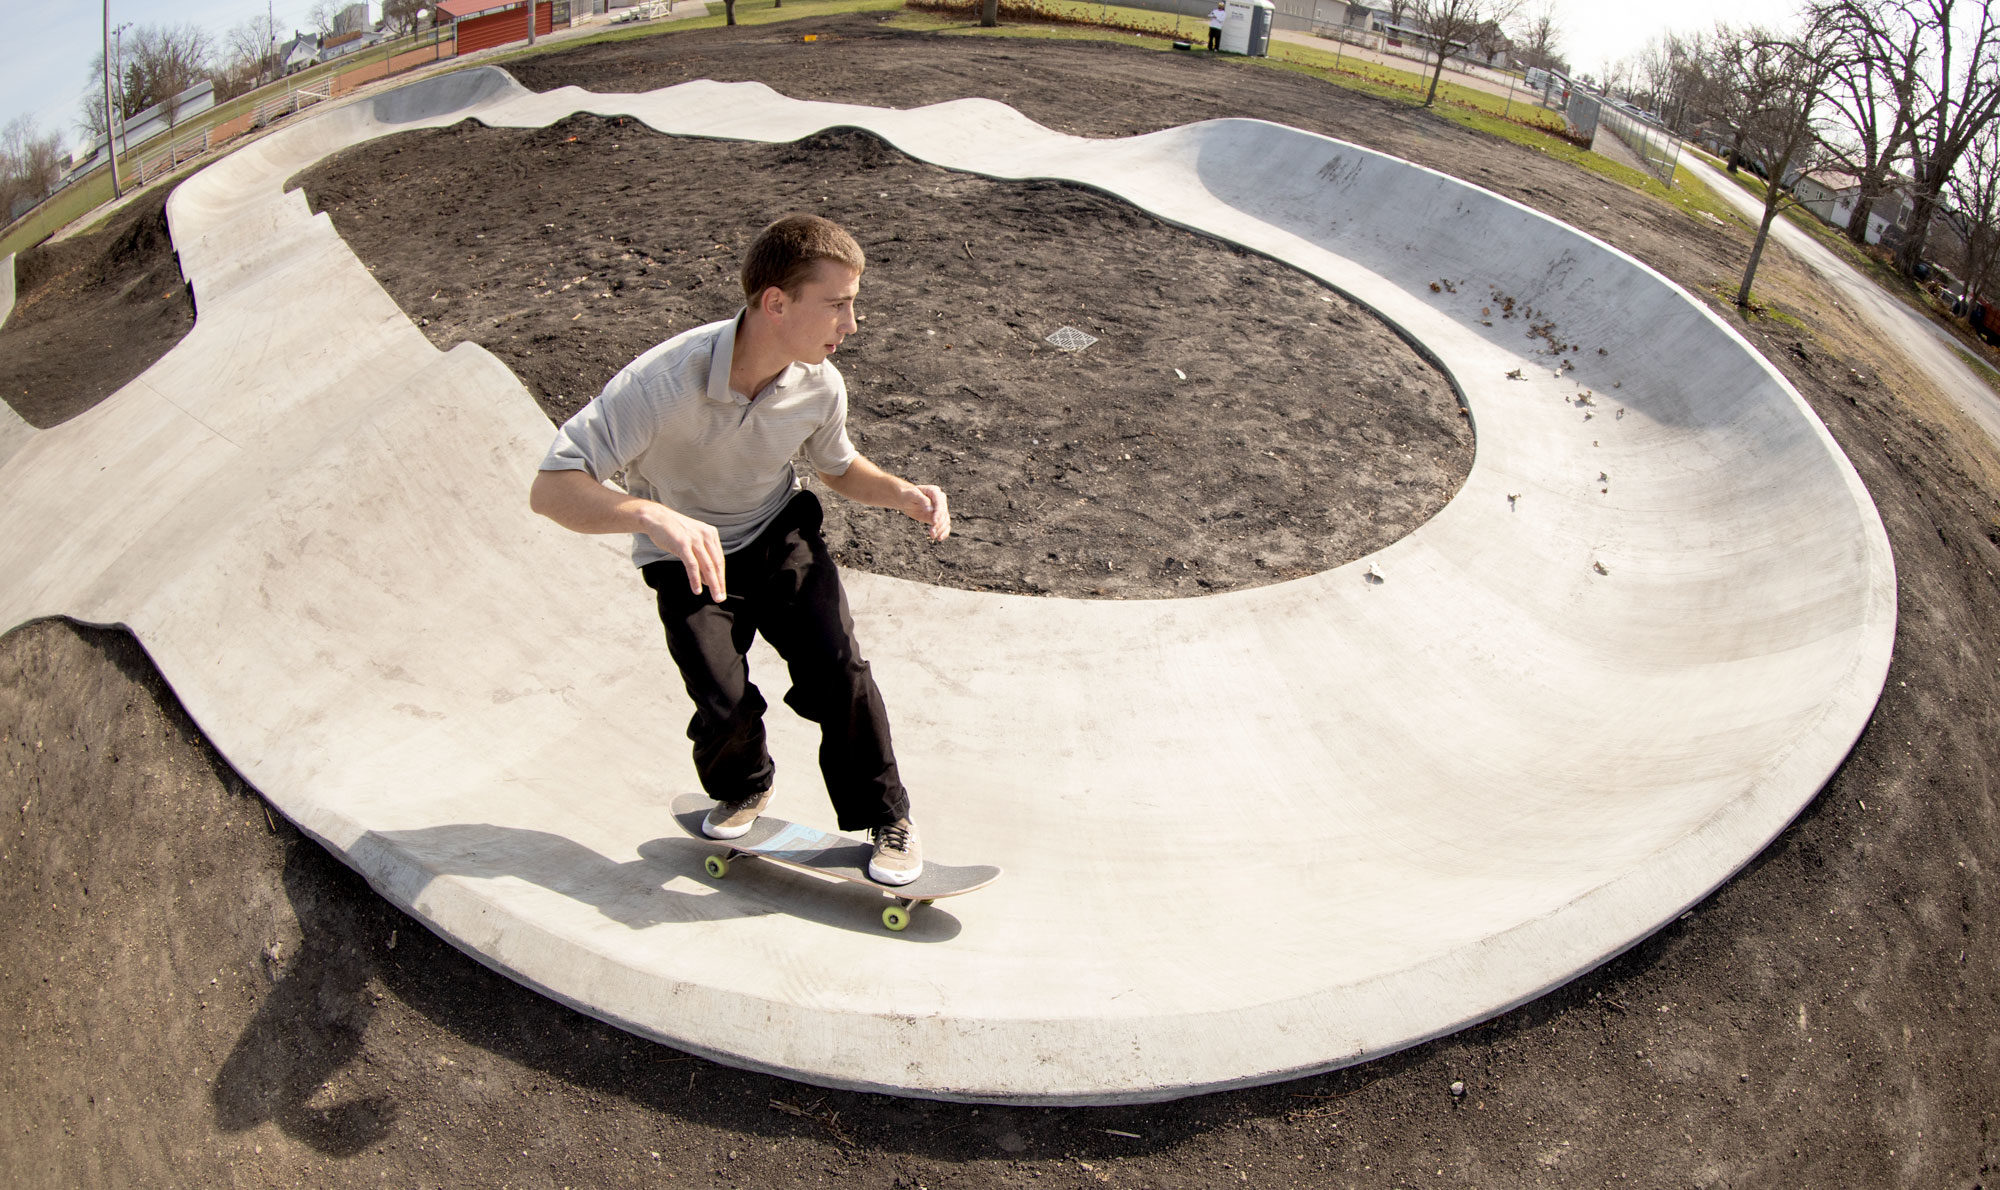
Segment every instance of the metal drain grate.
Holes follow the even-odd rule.
[[[1098,341],[1097,338],[1070,326],[1064,326],[1046,337],[1047,342],[1064,351],[1076,351],[1081,350]]]

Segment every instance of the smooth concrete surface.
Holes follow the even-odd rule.
[[[760,84],[693,82],[644,95],[528,94],[498,69],[439,76],[304,120],[208,167],[174,193],[167,214],[201,317],[178,349],[91,413],[32,438],[0,468],[0,624],[54,614],[131,626],[217,748],[276,805],[394,900],[481,961],[588,1013],[718,1060],[823,1084],[946,1098],[1051,1103],[1141,1101],[1274,1080],[1363,1060],[1489,1018],[1599,964],[1683,912],[1749,860],[1814,796],[1866,724],[1887,673],[1896,612],[1889,543],[1859,479],[1798,395],[1729,328],[1661,277],[1614,249],[1478,187],[1349,145],[1256,120],[1219,120],[1113,142],[1061,136],[985,99],[903,111],[788,100]],[[1477,424],[1477,460],[1463,490],[1429,524],[1374,556],[1303,580],[1200,599],[1112,602],[983,595],[854,573],[849,595],[894,716],[900,756],[933,857],[1006,868],[995,886],[924,910],[903,936],[878,927],[879,896],[756,865],[711,882],[668,807],[695,784],[682,731],[689,710],[622,540],[572,536],[526,511],[526,486],[552,428],[507,370],[477,345],[434,351],[286,179],[327,154],[370,137],[473,117],[492,125],[540,126],[579,110],[635,116],[666,132],[780,142],[840,124],[865,127],[928,162],[1003,177],[1068,178],[1305,269],[1380,311],[1452,371]],[[809,729],[780,706],[782,666],[759,645],[785,816],[830,827]],[[1498,310],[1508,296],[1575,350],[1560,358]]]
[[[1992,387],[1993,370],[1943,330],[1902,303],[1802,229],[1781,217],[1773,223],[1770,237],[1798,258],[1807,268],[1833,286],[1865,319],[1872,323],[1926,375],[1936,382],[1949,400],[1977,424],[1996,445],[2000,445],[2000,399]],[[1683,152],[1680,161],[1751,222],[1753,229],[1763,215],[1763,203],[1693,152]]]
[[[0,464],[20,449],[34,432],[7,403],[0,402]],[[11,253],[0,259],[0,326],[4,326],[13,309],[16,293],[15,255]]]

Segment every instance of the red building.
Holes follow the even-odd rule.
[[[527,0],[441,0],[437,7],[439,12],[453,20],[457,54],[464,55],[480,50],[527,39]],[[553,29],[554,0],[537,0],[535,7],[535,32],[537,37],[547,34]]]

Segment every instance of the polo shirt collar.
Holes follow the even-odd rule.
[[[756,394],[740,395],[731,390],[729,381],[733,358],[735,338],[747,315],[747,306],[741,308],[733,319],[719,328],[713,344],[706,393],[708,399],[719,404],[732,405],[747,405]],[[773,390],[781,390],[790,386],[800,374],[801,366],[794,361],[783,369],[772,386]]]

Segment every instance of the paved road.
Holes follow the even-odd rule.
[[[1773,224],[1772,237],[1828,283],[1907,354],[1918,368],[1931,377],[1948,397],[2000,446],[2000,400],[1985,377],[1995,373],[1943,330],[1917,314],[1803,230],[1782,217]],[[1681,163],[1701,177],[1727,202],[1746,214],[1754,222],[1762,217],[1762,203],[1692,152],[1682,154]]]

